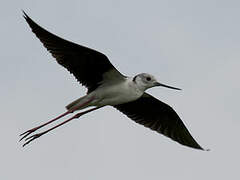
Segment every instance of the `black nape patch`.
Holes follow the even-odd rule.
[[[138,75],[134,76],[133,81],[134,82],[136,82],[136,78],[137,76]]]

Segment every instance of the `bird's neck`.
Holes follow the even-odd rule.
[[[140,92],[144,93],[147,88],[146,89],[146,85],[145,87],[144,85],[141,80],[141,79],[138,78],[138,75],[134,76],[132,79],[132,83],[134,87],[135,85],[136,90],[140,91]]]

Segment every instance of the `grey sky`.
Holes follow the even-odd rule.
[[[30,180],[55,179],[61,180],[66,179],[113,180],[132,179],[162,179],[166,180],[177,179],[191,180],[214,179],[239,179],[239,155],[240,147],[239,139],[240,135],[239,126],[239,107],[240,27],[239,23],[240,13],[240,2],[232,0],[224,1],[205,0],[199,1],[179,0],[148,1],[130,0],[113,1],[109,0],[65,1],[37,1],[23,0],[21,1],[5,1],[1,7],[0,16],[1,20],[0,67],[1,97],[0,111],[2,119],[0,129],[1,149],[0,178],[5,180],[18,179]],[[65,111],[64,107],[73,100],[84,94],[86,89],[78,84],[74,77],[69,74],[65,69],[58,65],[34,35],[22,17],[21,9],[25,10],[29,16],[42,26],[61,37],[98,50],[106,54],[114,65],[123,73],[127,75],[134,75],[140,72],[148,72],[154,75],[160,82],[182,88],[181,92],[160,88],[154,88],[148,91],[156,97],[172,106],[177,112],[200,145],[211,150],[210,152],[202,152],[179,145],[167,138],[137,124],[111,107],[106,107],[83,117],[41,138],[25,148],[18,142],[20,133]]]

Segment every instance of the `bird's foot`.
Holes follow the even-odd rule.
[[[47,132],[41,132],[43,133],[38,133],[26,138],[25,141],[27,141],[23,144],[23,148],[25,146],[34,140],[40,137]],[[29,135],[28,133],[27,135]],[[32,132],[31,131],[31,133],[32,133]]]
[[[37,130],[39,128],[35,127],[37,128],[33,128],[24,132],[25,133],[20,134],[21,140],[20,138],[19,143],[21,141],[28,136]],[[21,138],[21,136],[22,136],[22,137]]]

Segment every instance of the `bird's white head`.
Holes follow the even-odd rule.
[[[181,89],[166,85],[158,82],[153,75],[146,73],[142,73],[137,75],[133,78],[133,82],[135,82],[140,90],[144,91],[150,88],[158,86],[162,86],[168,88],[169,88],[177,90],[181,90]]]

